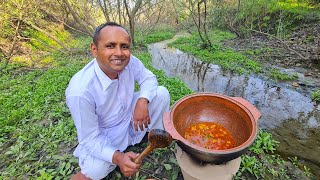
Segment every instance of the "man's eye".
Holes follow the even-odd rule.
[[[111,45],[106,45],[106,48],[113,48],[115,46]]]
[[[129,49],[131,47],[127,46],[122,46],[123,49]]]

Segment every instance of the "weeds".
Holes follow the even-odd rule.
[[[174,29],[171,27],[164,25],[157,27],[154,31],[147,33],[142,33],[138,31],[136,39],[137,39],[137,44],[140,46],[145,46],[146,48],[147,44],[149,44],[161,41],[172,38],[174,35]],[[137,46],[136,48],[138,48]]]
[[[271,135],[271,134],[261,130],[259,130],[259,134],[255,141],[255,142],[250,148],[251,151],[258,155],[262,153],[267,153],[271,152],[273,153],[276,149],[276,148],[279,143],[279,142],[274,140]]]
[[[273,139],[271,134],[264,131],[260,129],[257,137],[253,145],[249,148],[249,152],[245,155],[242,156],[241,165],[239,170],[234,178],[237,179],[253,179],[251,178],[258,179],[272,179],[277,177],[277,179],[289,179],[288,172],[285,166],[285,161],[278,155],[274,155],[273,153],[276,149],[279,143]]]
[[[82,67],[82,64],[71,64],[50,69],[46,71],[40,69],[30,70],[26,67],[17,68],[15,64],[9,64],[7,69],[3,71],[4,73],[0,78],[0,105],[1,103],[0,113],[4,115],[0,117],[1,126],[0,130],[1,134],[0,140],[1,148],[0,150],[6,152],[0,155],[0,164],[7,164],[1,173],[0,178],[22,177],[22,175],[36,177],[40,179],[49,179],[53,176],[56,179],[63,179],[68,177],[74,170],[78,168],[77,161],[69,151],[76,143],[76,136],[74,126],[68,110],[65,104],[64,92],[68,82],[72,75]],[[72,59],[68,59],[65,56],[63,59],[68,62],[76,62]],[[62,152],[68,152],[67,154]]]
[[[298,78],[298,75],[296,74],[291,75],[284,73],[283,73],[276,69],[272,69],[269,71],[269,75],[272,79],[277,80],[283,81],[294,80]]]
[[[210,33],[214,43],[210,49],[202,49],[201,44],[197,43],[199,42],[198,36],[194,35],[190,37],[185,37],[177,39],[175,42],[169,44],[169,46],[177,48],[185,52],[190,53],[198,58],[202,61],[206,62],[213,63],[220,65],[222,69],[227,70],[241,74],[257,73],[261,71],[260,65],[256,62],[247,58],[247,57],[240,53],[234,52],[233,50],[229,49],[222,48],[222,45],[219,43],[224,39],[231,39],[235,37],[226,32],[224,33],[218,31],[214,31]]]
[[[317,101],[315,102],[320,102],[320,90],[316,90],[311,93],[312,100]]]
[[[79,170],[78,161],[72,154],[73,149],[77,144],[75,128],[69,112],[65,104],[64,91],[71,77],[87,63],[91,59],[81,56],[64,56],[61,54],[57,53],[52,55],[57,67],[46,70],[36,69],[30,69],[20,64],[9,64],[6,68],[2,70],[0,78],[0,112],[3,116],[0,116],[0,151],[3,152],[0,156],[1,171],[0,172],[0,179],[21,179],[25,178],[36,179],[69,179],[71,175]],[[276,148],[277,142],[273,140],[271,135],[266,132],[260,131],[256,141],[250,149],[247,154],[243,156],[241,166],[236,178],[250,179],[252,177],[257,178],[262,178],[268,175],[274,178],[282,177],[286,177],[286,170],[280,166],[275,166],[279,169],[271,168],[271,165],[279,165],[284,164],[280,157],[266,154],[273,152]],[[171,145],[171,147],[162,149],[158,149],[151,154],[144,162],[140,171],[135,175],[134,179],[144,179],[148,177],[159,179],[163,178],[170,179],[176,179],[182,176]],[[160,85],[167,87],[171,96],[171,104],[186,95],[192,92],[182,81],[176,78],[170,78],[166,77],[163,71],[154,69],[151,65],[151,56],[146,52],[136,50],[135,54],[157,77]],[[119,179],[123,178],[118,168],[117,169],[109,175],[109,179]],[[142,144],[137,147],[133,147],[135,152],[141,152],[145,148],[146,144]],[[217,44],[214,48],[218,51],[221,47]],[[249,66],[249,64],[243,63],[244,67]],[[310,171],[305,167],[306,174]],[[231,51],[229,56],[234,55]]]

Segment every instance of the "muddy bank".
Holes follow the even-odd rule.
[[[149,46],[149,52],[151,53],[153,66],[164,71],[168,76],[177,77],[186,83],[192,91],[201,92],[212,92],[219,93],[231,96],[239,96],[245,98],[258,108],[262,114],[259,124],[260,128],[266,129],[274,135],[276,140],[280,141],[279,153],[288,156],[296,156],[305,161],[315,174],[320,177],[320,126],[320,106],[311,101],[308,91],[308,86],[303,89],[293,89],[291,84],[273,82],[258,76],[239,76],[222,71],[219,66],[212,64],[202,62],[192,56],[175,49],[170,49],[165,45],[170,41],[165,41],[159,43],[153,44]]]
[[[254,32],[251,37],[243,39],[237,39],[227,40],[223,42],[223,46],[245,54],[249,57],[259,62],[267,68],[276,68],[288,73],[299,73],[300,75],[298,83],[303,86],[308,86],[311,88],[320,87],[320,24],[307,24],[300,27],[288,37],[281,39],[271,35],[261,34]]]

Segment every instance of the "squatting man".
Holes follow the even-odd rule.
[[[82,170],[72,177],[72,179],[101,179],[105,177],[118,166],[125,176],[133,176],[139,169],[142,164],[133,162],[139,155],[133,152],[123,152],[130,145],[134,145],[140,142],[149,130],[154,129],[163,129],[162,115],[164,111],[169,111],[170,96],[166,88],[158,85],[157,79],[153,73],[144,67],[140,60],[131,55],[130,44],[130,37],[127,31],[121,26],[113,22],[109,22],[98,26],[94,33],[93,42],[90,47],[92,53],[95,58],[72,77],[66,90],[66,102],[75,124],[77,132],[78,144],[73,154],[79,159],[79,165]],[[139,91],[135,93],[135,83],[139,84]]]

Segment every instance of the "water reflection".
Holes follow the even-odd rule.
[[[166,48],[166,40],[165,42],[153,44],[149,46],[149,51],[152,55],[152,62],[154,67],[163,70],[169,76],[177,77],[186,83],[191,90],[199,92],[212,92],[224,94],[230,96],[238,96],[246,99],[258,108],[263,115],[259,121],[259,127],[266,129],[273,134],[277,140],[281,142],[279,149],[280,153],[292,156],[296,156],[301,158],[312,164],[313,169],[320,177],[320,130],[319,126],[320,122],[320,106],[311,101],[310,97],[301,92],[299,92],[285,84],[280,84],[265,80],[260,77],[254,76],[240,76],[231,74],[227,72],[223,72],[219,66],[213,64],[202,62],[192,56],[175,49]]]

